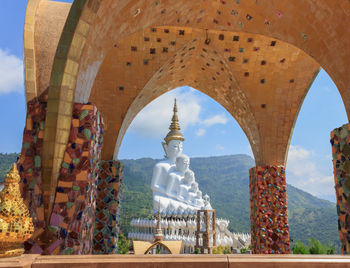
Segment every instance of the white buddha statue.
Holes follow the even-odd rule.
[[[169,128],[170,130],[162,144],[165,152],[165,159],[159,162],[154,166],[151,187],[153,194],[153,207],[155,212],[159,208],[163,215],[167,215],[188,213],[192,213],[204,206],[204,201],[202,197],[202,193],[198,188],[198,184],[195,180],[194,172],[189,169],[190,161],[189,157],[182,154],[182,145],[184,138],[180,131],[180,127],[178,121],[176,100],[175,98],[174,110],[173,108],[174,113],[172,118],[172,122]]]
[[[183,135],[180,131],[180,127],[178,121],[176,99],[175,100],[173,112],[172,122],[169,128],[170,130],[165,138],[165,142],[162,143],[165,154],[165,159],[159,162],[154,166],[152,180],[151,184],[151,188],[153,192],[153,199],[154,209],[157,209],[159,200],[161,201],[160,207],[161,211],[166,208],[169,204],[169,200],[167,200],[167,196],[166,191],[168,183],[168,173],[170,168],[175,166],[176,157],[182,153],[182,146],[184,139]]]

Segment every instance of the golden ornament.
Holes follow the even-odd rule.
[[[19,186],[20,177],[15,163],[13,164],[11,170],[6,176],[3,190],[0,193],[0,257],[9,257],[24,254],[23,243],[30,238],[34,231],[33,222],[28,209],[24,203],[20,193]]]
[[[169,128],[169,130],[170,130],[167,135],[164,139],[167,144],[168,144],[170,140],[177,140],[184,141],[184,138],[181,132],[180,131],[180,126],[178,120],[177,109],[177,105],[176,100],[175,98],[174,104],[172,122]]]

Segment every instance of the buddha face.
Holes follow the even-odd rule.
[[[164,145],[164,150],[165,148],[167,158],[171,158],[173,159],[175,158],[182,153],[182,148],[183,150],[182,144],[183,142],[179,140],[172,140],[168,142],[170,143]]]
[[[190,159],[186,156],[182,155],[182,156],[176,158],[176,169],[183,173],[184,173],[188,170],[190,163]]]

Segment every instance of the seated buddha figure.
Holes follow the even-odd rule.
[[[182,154],[176,158],[176,163],[175,167],[171,168],[169,171],[168,178],[168,182],[166,190],[166,194],[171,198],[179,199],[180,189],[180,184],[183,179],[185,174],[188,170],[190,161],[189,157],[186,155]]]
[[[176,100],[175,98],[175,102],[173,112],[172,122],[169,128],[170,130],[166,137],[164,138],[165,142],[162,143],[165,154],[165,158],[156,164],[153,169],[153,173],[152,177],[151,188],[153,192],[153,206],[155,210],[158,210],[158,204],[160,201],[160,211],[168,207],[170,201],[166,193],[166,190],[168,186],[168,175],[171,168],[175,166],[176,157],[182,153],[182,146],[184,139],[183,135],[180,131],[180,127],[178,121]]]
[[[20,177],[17,170],[16,164],[13,164],[12,168],[5,178],[5,184],[3,189],[0,193],[0,257],[21,255],[24,251],[22,247],[23,242],[24,242],[30,238],[34,231],[32,219],[28,210],[21,197],[19,186]]]
[[[178,198],[179,200],[184,201],[186,200],[189,204],[189,189],[191,188],[191,184],[195,181],[194,174],[195,173],[191,170],[189,170],[185,172],[184,177],[181,182],[180,186],[180,190]]]

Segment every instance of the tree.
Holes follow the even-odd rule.
[[[318,240],[314,238],[313,237],[310,241],[309,239],[309,245],[308,247],[298,240],[295,245],[296,246],[292,247],[293,254],[334,254],[334,247],[324,245]]]
[[[127,254],[129,251],[130,244],[129,240],[126,239],[124,235],[125,234],[120,233],[118,243],[118,254]]]
[[[215,254],[223,254],[223,247],[222,246],[218,246],[214,248],[213,247],[212,253]]]
[[[309,242],[309,253],[312,254],[334,254],[334,247],[327,246],[323,245],[320,241],[314,238],[312,238]]]
[[[223,250],[223,254],[231,254],[232,253],[229,247],[227,246],[225,246]]]
[[[300,240],[298,240],[295,245],[292,249],[293,254],[309,254],[309,250],[307,246],[303,244]]]

